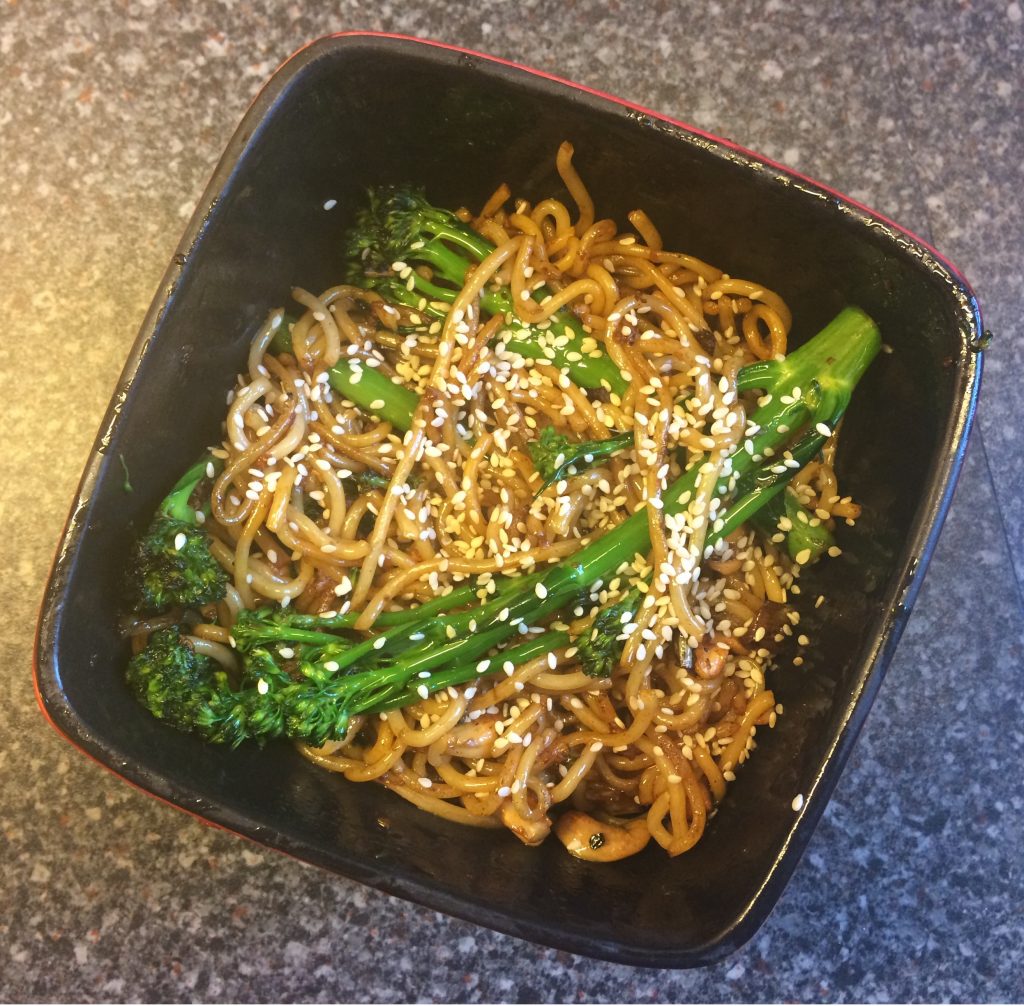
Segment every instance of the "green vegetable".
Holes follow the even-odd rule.
[[[118,455],[124,475],[123,486],[124,493],[133,493],[133,488],[130,481],[130,474],[123,453]]]
[[[604,440],[597,440],[576,442],[559,433],[552,427],[544,427],[537,440],[529,444],[529,453],[536,469],[544,480],[542,490],[553,483],[580,473],[598,462],[632,446],[634,441],[633,433],[619,433]]]
[[[242,652],[273,646],[286,647],[292,644],[322,648],[337,646],[344,642],[339,636],[316,628],[318,621],[315,616],[306,616],[284,609],[273,607],[265,607],[257,609],[241,609],[231,632],[233,645]]]
[[[161,504],[149,527],[136,543],[127,574],[127,591],[132,611],[157,615],[176,607],[193,607],[223,599],[228,577],[211,553],[209,535],[203,530],[189,501],[196,487],[207,475],[208,466],[212,463],[216,468],[220,463],[205,455],[179,481]]]
[[[145,649],[131,659],[126,676],[130,690],[153,715],[182,731],[198,733],[208,741],[236,746],[246,740],[263,740],[284,737],[317,746],[344,738],[352,716],[403,707],[441,689],[470,681],[487,673],[478,662],[461,662],[423,679],[410,680],[398,667],[340,676],[320,665],[301,660],[295,677],[288,676],[266,647],[255,648],[247,654],[241,688],[232,689],[226,676],[211,659],[196,653],[190,641],[176,628],[155,631]],[[569,643],[568,634],[551,632],[504,652],[503,660],[521,664]]]
[[[385,490],[390,483],[390,479],[386,476],[379,473],[371,469],[367,469],[354,475],[354,481],[361,492],[376,490]]]
[[[774,498],[753,519],[753,524],[769,538],[779,533],[784,534],[788,554],[795,560],[804,552],[803,563],[813,562],[835,544],[834,537],[825,524],[805,507],[791,488]]]
[[[353,715],[405,705],[440,689],[565,646],[569,637],[557,630],[530,633],[521,645],[491,652],[570,605],[598,581],[605,581],[650,548],[647,514],[642,510],[563,561],[525,576],[496,578],[494,591],[479,599],[473,587],[464,586],[417,608],[380,617],[376,636],[365,637],[349,632],[357,615],[348,613],[327,618],[268,610],[243,614],[233,633],[245,666],[239,690],[216,678],[201,705],[167,720],[182,729],[190,726],[209,739],[237,744],[248,738],[287,736],[318,744],[342,738]],[[849,307],[816,337],[781,361],[753,365],[740,375],[746,389],[763,388],[762,406],[749,418],[751,436],[730,456],[731,471],[722,476],[716,491],[731,498],[707,531],[707,545],[729,534],[782,493],[793,474],[816,455],[848,405],[853,388],[880,348],[879,333],[869,316]],[[587,674],[608,675],[621,655],[620,625],[634,617],[642,595],[635,590],[596,616],[588,635],[576,642]],[[162,680],[180,673],[180,660],[153,663],[145,689],[135,689],[144,702],[162,710],[178,690],[174,682]],[[681,512],[696,487],[699,465],[692,466],[662,494],[665,514]],[[197,674],[186,664],[184,676]]]
[[[594,619],[589,630],[575,641],[581,666],[586,675],[597,677],[609,677],[618,665],[626,637],[623,633],[623,627],[634,619],[645,594],[635,588],[625,594],[619,601],[600,610]]]
[[[405,187],[370,189],[368,207],[358,214],[355,226],[347,237],[348,281],[375,290],[390,301],[405,305],[429,317],[443,318],[465,283],[468,270],[492,253],[496,247],[457,218],[453,213],[430,205],[421,190]],[[619,369],[606,355],[595,350],[584,352],[583,343],[588,336],[574,314],[563,309],[555,312],[544,329],[519,321],[508,287],[487,287],[481,292],[480,306],[487,315],[505,315],[506,323],[499,336],[509,348],[526,357],[549,360],[556,367],[567,370],[577,384],[590,389],[605,388],[621,395],[627,384]],[[533,293],[539,301],[551,292],[543,287]],[[429,280],[416,269],[427,265],[433,274]],[[553,343],[567,335],[564,345]]]
[[[400,431],[408,430],[419,400],[414,392],[394,382],[374,368],[360,365],[349,358],[343,358],[328,371],[329,382],[334,389],[365,411],[377,415]]]
[[[204,655],[197,653],[178,627],[171,627],[152,632],[146,647],[129,661],[126,673],[128,687],[140,702],[156,717],[185,732],[194,728],[204,704],[222,691],[227,689],[226,675],[219,671],[214,661]]]
[[[364,411],[378,416],[401,431],[407,431],[419,400],[414,392],[394,382],[373,367],[363,365],[362,361],[343,356],[327,373],[331,387]],[[297,319],[289,314],[282,314],[281,321],[268,347],[275,354],[292,352],[291,328]]]

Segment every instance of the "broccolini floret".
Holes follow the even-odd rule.
[[[575,641],[582,670],[590,677],[610,677],[619,663],[626,638],[623,627],[634,620],[643,596],[640,590],[633,588],[618,601],[601,609],[595,617],[589,628]]]
[[[196,487],[207,475],[209,465],[217,465],[210,457],[204,457],[183,476],[161,504],[149,526],[136,542],[128,569],[126,585],[131,609],[137,613],[159,614],[177,607],[189,608],[220,600],[225,596],[227,575],[210,552],[210,536],[199,524],[195,511],[190,504],[190,498]]]
[[[194,729],[204,704],[227,685],[226,676],[209,657],[196,652],[179,627],[173,626],[152,632],[145,648],[131,658],[126,671],[126,681],[132,693],[154,716],[181,730],[187,731]]]
[[[529,445],[529,452],[535,468],[543,479],[542,489],[556,482],[582,472],[609,457],[632,446],[634,438],[632,433],[618,433],[604,440],[574,441],[549,426],[544,428],[537,439]]]

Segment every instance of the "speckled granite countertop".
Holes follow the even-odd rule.
[[[9,433],[0,464],[0,548],[5,629],[0,635],[6,690],[0,709],[0,998],[58,1000],[707,1000],[1012,1000],[1024,997],[1024,785],[1020,774],[1024,548],[1024,443],[1016,417],[1024,410],[1021,258],[1024,251],[1024,18],[1018,0],[895,3],[867,0],[801,5],[775,0],[700,3],[504,0],[478,13],[462,3],[221,3],[5,1],[0,10],[0,384]],[[956,261],[974,282],[997,342],[989,355],[983,404],[954,506],[908,629],[842,782],[804,859],[767,924],[747,947],[719,966],[689,973],[663,973],[599,963],[529,945],[395,900],[210,830],[128,788],[76,753],[45,725],[32,696],[31,638],[44,580],[82,465],[132,339],[192,207],[248,101],[275,66],[301,44],[333,29],[382,29],[439,38],[515,59],[608,90],[732,138],[833,184],[923,235]]]

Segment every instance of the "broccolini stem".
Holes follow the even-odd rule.
[[[591,389],[602,389],[622,395],[628,387],[627,378],[604,352],[598,349],[584,350],[584,341],[589,337],[581,322],[570,311],[562,309],[551,315],[547,332],[520,320],[514,311],[510,293],[505,287],[495,291],[485,291],[481,296],[481,306],[491,314],[505,314],[506,322],[499,336],[508,348],[522,356],[547,362],[557,368],[566,370],[579,386]],[[532,298],[540,304],[552,292],[546,287],[541,287],[532,292]],[[567,338],[567,343],[551,346],[549,340],[541,340],[544,334]]]
[[[222,470],[224,462],[207,452],[184,473],[162,502],[158,511],[171,518],[193,526],[198,524],[195,509],[189,505],[189,500],[199,483],[206,477],[214,476]]]
[[[753,524],[769,538],[783,534],[790,557],[794,559],[806,550],[809,557],[806,561],[813,561],[835,544],[834,536],[825,524],[802,505],[792,489],[787,489],[764,507],[753,519]],[[789,525],[782,523],[784,518]]]
[[[481,588],[473,584],[465,584],[447,593],[412,608],[383,613],[375,619],[374,627],[408,626],[434,616],[463,608],[478,601]],[[293,612],[288,617],[288,624],[299,628],[327,631],[353,629],[362,612],[348,612],[324,618],[318,615]],[[485,594],[484,602],[493,605],[495,601],[506,599],[519,593],[528,585],[535,583],[541,578],[539,572],[522,576],[495,579],[495,592]],[[434,635],[439,631],[437,626],[431,626]],[[418,625],[409,631],[415,633],[420,629]]]
[[[408,430],[419,400],[415,393],[403,386],[395,383],[374,368],[359,364],[350,358],[344,357],[329,372],[329,380],[332,388],[366,412],[375,414],[398,430],[404,432]]]
[[[375,414],[401,432],[408,431],[419,399],[416,394],[402,385],[396,383],[363,362],[349,357],[342,357],[327,373],[332,388],[365,412]],[[290,327],[296,319],[284,313],[268,349],[274,353],[290,353],[292,349]]]
[[[529,661],[569,645],[570,637],[564,631],[552,630],[534,637],[524,644],[506,649],[490,660],[464,664],[447,670],[440,670],[419,681],[413,681],[402,691],[381,703],[364,711],[372,713],[398,708],[414,703],[424,696],[422,689],[431,694],[447,687],[465,683],[483,675],[491,674],[506,663],[519,666]]]

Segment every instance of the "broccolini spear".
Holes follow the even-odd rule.
[[[149,527],[136,543],[127,575],[127,589],[132,610],[139,613],[159,614],[176,607],[194,607],[222,599],[225,595],[227,575],[210,552],[208,534],[200,525],[196,512],[189,501],[198,484],[207,477],[211,464],[216,471],[221,463],[207,454],[185,473],[160,505]]]
[[[367,206],[358,214],[354,228],[346,235],[347,281],[382,294],[385,300],[411,308],[426,317],[443,319],[464,285],[467,272],[494,251],[494,246],[451,212],[431,205],[420,190],[409,188],[369,189]],[[594,348],[584,352],[585,330],[573,314],[563,309],[555,312],[544,330],[518,320],[508,287],[483,289],[479,302],[485,314],[506,316],[506,323],[499,336],[509,348],[526,357],[549,360],[553,365],[567,370],[579,385],[593,389],[603,388],[622,394],[627,384],[621,372],[604,353]],[[373,412],[400,430],[407,430],[416,404],[416,395],[374,370],[344,356],[328,373],[331,386],[364,410]],[[290,351],[289,316],[283,316],[270,348],[275,352]],[[426,264],[434,273],[428,280],[414,268]],[[540,300],[550,292],[541,287],[534,295]]]
[[[454,213],[431,205],[421,190],[409,187],[370,189],[368,207],[360,212],[346,242],[350,283],[377,290],[385,299],[402,304],[431,317],[443,318],[465,284],[467,272],[495,250],[495,246],[461,221]],[[590,389],[604,388],[622,394],[627,381],[609,357],[597,350],[584,351],[585,331],[575,315],[564,309],[555,312],[543,330],[517,318],[509,288],[490,287],[481,291],[480,306],[487,315],[505,315],[506,323],[499,336],[509,348],[526,357],[550,360],[555,367],[567,370],[577,384]],[[416,266],[428,266],[432,272],[431,280],[418,273]],[[533,294],[540,301],[551,292],[542,287]]]
[[[282,626],[279,637],[266,645],[255,645],[244,652],[240,686],[233,689],[227,676],[212,660],[196,652],[189,638],[176,627],[155,631],[144,649],[130,660],[125,677],[132,693],[153,715],[180,730],[196,732],[208,741],[236,746],[243,741],[286,737],[318,746],[344,737],[352,716],[395,708],[415,702],[442,688],[483,675],[491,664],[475,659],[498,642],[498,633],[485,633],[482,640],[467,639],[445,646],[442,659],[451,663],[442,670],[424,677],[421,666],[438,664],[438,660],[423,660],[422,649],[407,659],[374,666],[371,658],[367,667],[341,676],[329,658],[340,655],[346,644],[335,635],[323,646]],[[503,659],[522,663],[569,644],[565,632],[549,632],[503,652]],[[283,645],[301,638],[303,642],[291,647]]]

